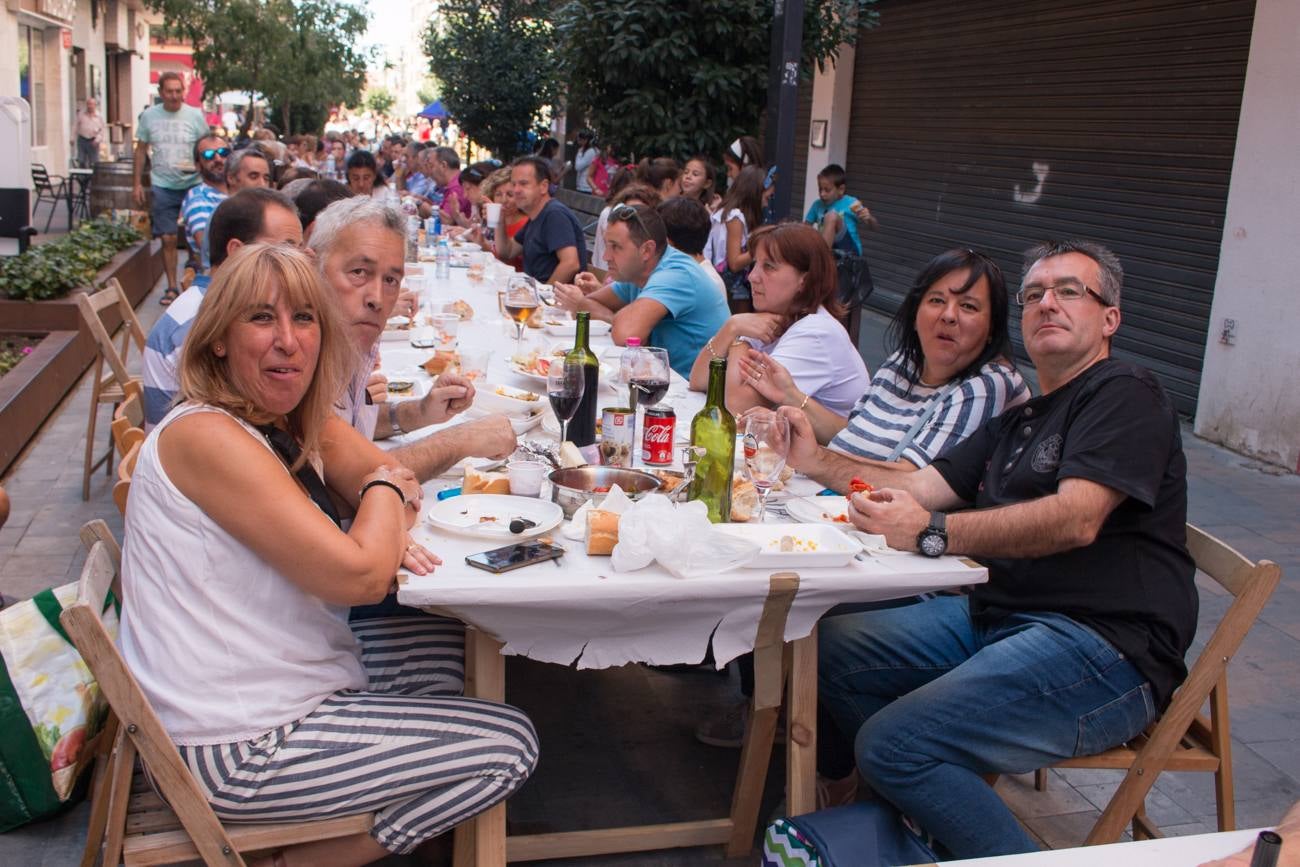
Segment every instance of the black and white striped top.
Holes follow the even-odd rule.
[[[906,366],[900,354],[896,353],[889,357],[874,375],[866,393],[858,400],[850,414],[847,426],[828,443],[831,450],[877,460],[886,460],[918,419],[945,391],[945,386],[933,387],[917,382],[909,387]],[[919,467],[927,465],[949,448],[965,439],[985,423],[1005,410],[1029,400],[1029,390],[1017,371],[1003,363],[989,362],[942,397],[943,402],[899,457]]]

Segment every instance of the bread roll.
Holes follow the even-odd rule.
[[[455,366],[459,364],[459,357],[457,353],[453,351],[438,350],[434,356],[422,363],[421,367],[432,376],[436,376],[446,371],[450,367]]]
[[[618,527],[620,514],[593,508],[587,512],[586,531],[586,553],[590,556],[610,556],[618,541]]]
[[[479,494],[510,494],[510,489],[508,475],[503,472],[480,472],[468,466],[464,472],[464,477],[462,485],[462,495]]]
[[[471,320],[474,314],[473,308],[464,300],[457,300],[447,307],[448,311],[458,314],[463,321]]]
[[[733,486],[731,508],[731,522],[749,522],[758,506],[758,496],[756,488],[753,484],[742,479],[734,479]]]

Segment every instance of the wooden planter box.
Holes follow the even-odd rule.
[[[0,381],[0,475],[5,472],[54,409],[95,359],[98,346],[82,327],[74,293],[64,298],[41,301],[0,300],[0,328],[11,333],[47,333],[41,343]],[[116,276],[134,307],[148,295],[162,273],[161,243],[145,241],[122,251],[97,274],[97,283]],[[111,334],[122,322],[116,309],[105,311],[104,321]]]

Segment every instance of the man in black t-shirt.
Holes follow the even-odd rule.
[[[886,464],[865,472],[861,463],[819,448],[803,413],[783,408],[792,423],[791,463],[817,475],[860,474],[878,490],[852,497],[849,514],[857,528],[884,535],[894,548],[973,556],[989,568],[989,580],[964,596],[945,596],[900,608],[829,618],[821,626],[820,693],[844,734],[854,736],[858,768],[871,787],[917,821],[958,859],[1035,850],[1035,845],[981,774],[1026,772],[1072,756],[1095,753],[1129,740],[1148,726],[1186,675],[1183,657],[1195,632],[1197,608],[1193,563],[1186,548],[1186,471],[1177,415],[1151,373],[1110,356],[1110,340],[1119,326],[1122,270],[1112,252],[1087,241],[1044,244],[1028,252],[1019,301],[1026,348],[1039,373],[1043,394],[1003,414],[919,472],[901,472]]]
[[[529,219],[513,240],[507,235],[504,215],[496,233],[499,257],[506,262],[522,254],[525,273],[539,281],[552,284],[572,282],[576,275],[588,267],[588,258],[584,233],[576,215],[565,204],[550,197],[550,173],[546,161],[537,157],[520,157],[511,166],[511,183],[516,205]]]

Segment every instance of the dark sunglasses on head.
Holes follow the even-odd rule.
[[[218,155],[224,158],[230,155],[231,151],[229,147],[214,148],[216,149],[211,148],[202,150],[199,155],[205,160],[210,160]]]

